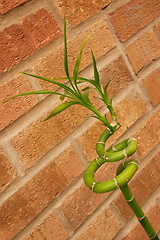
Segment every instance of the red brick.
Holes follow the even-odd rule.
[[[0,7],[0,14],[3,14],[16,7],[28,1],[29,0],[11,0],[13,1],[7,0],[3,0]]]
[[[159,92],[160,88],[160,71],[159,69],[153,72],[143,80],[142,84],[145,89],[147,92],[149,98],[153,106],[156,106],[160,101],[160,90]]]
[[[120,224],[117,219],[115,215],[113,213],[108,207],[104,212],[101,213],[97,216],[94,219],[87,227],[86,231],[80,235],[80,237],[74,239],[77,240],[82,240],[80,239],[87,240],[99,239],[104,240],[102,239],[112,240],[120,229]]]
[[[47,239],[54,240],[52,239],[62,240],[66,239],[68,237],[68,233],[66,229],[64,228],[62,224],[58,218],[55,214],[52,214],[47,218],[38,226],[30,233],[28,237],[25,238],[25,240],[42,240]]]
[[[60,208],[63,214],[67,219],[73,228],[74,229],[78,228],[84,221],[89,215],[91,215],[94,210],[105,200],[108,193],[104,194],[98,194],[94,193],[84,185],[79,188],[72,194],[68,197],[66,199],[63,204]]]
[[[80,46],[83,40],[90,36],[85,46],[80,67],[80,71],[82,70],[90,64],[92,63],[92,60],[91,53],[90,49],[92,49],[97,59],[105,54],[109,51],[114,47],[115,47],[115,43],[111,34],[105,21],[101,19],[91,26],[84,30],[73,38],[68,38],[68,53],[70,73],[72,76],[72,74],[77,56],[78,55]],[[37,75],[40,75],[52,79],[65,76],[63,58],[63,45],[58,48],[53,48],[53,52],[50,52],[47,57],[42,58],[36,65],[34,70]],[[44,82],[45,81],[40,81],[40,85],[41,84],[43,89],[51,89],[55,88],[53,84]]]
[[[119,38],[122,42],[128,39],[134,35],[136,33],[142,29],[154,20],[159,17],[160,8],[160,4],[159,0],[151,0],[153,1],[148,0],[144,1],[145,0],[132,0],[127,3],[110,14],[111,21]]]
[[[18,63],[32,54],[36,51],[44,46],[48,43],[55,39],[59,36],[61,32],[52,14],[46,9],[41,9],[36,12],[30,15],[23,19],[21,23],[13,25],[7,28],[2,32],[0,33],[1,49],[1,57],[0,61],[1,65],[0,73],[2,73],[14,65]]]
[[[74,229],[78,228],[85,220],[87,217],[91,215],[96,208],[107,198],[110,193],[100,194],[94,193],[83,184],[82,186],[75,190],[75,192],[68,197],[64,202],[60,208],[63,214],[68,220],[71,225]],[[111,179],[115,176],[117,165],[118,167],[119,163],[114,163],[116,164],[110,163],[106,163],[99,169],[95,175],[96,182],[97,181],[106,181]]]
[[[127,47],[126,52],[131,63],[135,72],[137,73],[150,63],[156,59],[160,57],[160,43],[152,30],[151,30],[146,33],[145,33],[130,45]]]
[[[58,0],[57,3],[57,8],[62,17],[65,15],[66,16],[67,16],[68,23],[75,26],[82,22],[88,18],[93,15],[100,10],[110,4],[114,0],[103,0],[99,2],[98,0],[92,1],[93,0],[83,1],[77,1],[75,0],[66,2],[65,0]]]
[[[14,121],[33,107],[38,101],[38,100],[37,96],[26,96],[24,97],[18,97],[7,102],[3,104],[0,104],[0,111],[1,117],[0,128],[1,130],[10,124]],[[19,76],[17,77],[12,79],[4,84],[0,86],[0,102],[12,96],[33,90],[30,84],[26,79],[25,77]]]
[[[108,88],[109,97],[111,97],[115,96],[125,87],[133,80],[131,75],[122,57],[121,56],[109,64],[100,71],[100,75],[101,81],[104,86],[107,84],[109,78],[111,81],[109,85]]]
[[[125,100],[123,101],[118,103],[114,108],[116,112],[118,119],[122,126],[121,127],[115,134],[108,139],[106,143],[106,147],[108,147],[112,144],[133,124],[144,114],[146,110],[146,106],[144,102],[141,100]],[[95,145],[98,140],[98,139],[105,128],[104,126],[101,126],[101,123],[97,123],[92,126],[81,136],[80,136],[78,140],[83,149],[86,156],[89,160],[91,160],[96,157]]]
[[[19,190],[15,193],[1,205],[0,210],[0,228],[1,230],[0,235],[0,239],[3,240],[9,239],[13,239],[16,234],[17,234],[28,224],[51,202],[60,194],[67,185],[67,181],[66,180],[57,167],[54,162],[52,162],[42,170],[31,180],[27,183]]]
[[[151,118],[147,120],[141,128],[134,136],[138,141],[139,142],[139,146],[138,151],[137,151],[141,159],[145,157],[149,152],[153,150],[153,149],[160,141],[160,120],[159,122],[160,114],[160,110],[158,110]]]
[[[160,169],[159,165],[160,159],[160,152],[154,157],[153,157],[145,167],[139,171],[137,173],[134,177],[131,183],[129,183],[129,185],[133,194],[136,198],[139,204],[142,206],[144,203],[149,197],[158,187],[160,183],[160,174],[159,176]],[[122,217],[127,220],[129,217],[133,215],[133,212],[125,201],[123,196],[120,194],[115,202],[116,205]]]
[[[155,231],[158,232],[160,230],[159,221],[160,211],[160,207],[155,203],[156,204],[152,207],[145,213],[147,217],[152,225]],[[138,220],[136,225],[127,236],[122,239],[123,240],[148,240],[148,237],[145,231],[142,227],[138,222]]]
[[[83,172],[84,168],[84,167],[80,160],[72,148],[73,147],[69,147],[62,153],[57,157],[55,158],[55,162],[57,167],[60,171],[67,181],[69,183],[70,183],[74,180],[75,180],[77,176],[78,176]]]
[[[156,28],[159,34],[160,34],[160,22],[156,24]]]
[[[0,191],[2,191],[15,179],[16,175],[16,173],[14,169],[10,163],[7,158],[4,154],[4,153],[0,151]]]

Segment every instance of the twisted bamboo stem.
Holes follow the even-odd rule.
[[[159,238],[148,219],[142,210],[140,206],[133,195],[127,183],[130,181],[138,169],[138,164],[137,160],[133,159],[126,159],[134,154],[137,150],[138,146],[136,139],[132,138],[125,139],[113,147],[106,151],[105,148],[105,144],[108,138],[113,134],[110,129],[106,129],[101,135],[96,145],[96,149],[98,157],[91,162],[87,168],[84,174],[83,178],[86,185],[94,192],[99,193],[103,193],[111,191],[120,188],[121,191],[126,201],[131,208],[135,214],[138,220],[148,235],[149,239],[159,240]],[[110,180],[102,182],[95,182],[94,176],[95,172],[106,162],[115,162],[123,159],[125,159],[117,168],[116,177]]]

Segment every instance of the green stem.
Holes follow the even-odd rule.
[[[132,210],[135,214],[138,220],[146,232],[148,236],[150,239],[159,240],[159,239],[158,235],[157,235],[148,219],[141,208],[137,201],[130,190],[129,186],[127,184],[121,187],[120,188],[120,189],[126,201]]]
[[[94,177],[95,172],[106,162],[113,162],[121,160],[129,157],[134,154],[137,150],[138,146],[136,139],[132,138],[126,139],[106,151],[105,148],[105,144],[108,138],[113,134],[110,129],[106,129],[101,135],[96,145],[96,151],[99,156],[91,162],[87,168],[83,177],[85,184],[94,192],[99,193],[103,193],[111,191],[120,188],[126,200],[126,201],[133,211],[150,239],[159,240],[159,238],[148,219],[145,215],[129,188],[127,184],[132,178],[138,169],[138,162],[134,159],[126,159],[119,165],[116,173],[116,177],[110,180],[102,182],[97,182]]]

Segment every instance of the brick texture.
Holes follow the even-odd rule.
[[[109,79],[111,80],[110,85],[109,83],[108,89],[109,97],[111,97],[115,96],[125,87],[133,80],[131,75],[122,57],[121,56],[103,68],[100,72],[100,76],[103,87],[104,86],[107,84]]]
[[[120,229],[120,224],[115,216],[112,211],[108,208],[104,211],[104,212],[98,215],[89,225],[86,230],[86,232],[81,234],[80,237],[76,238],[76,240],[82,240],[80,239],[88,240],[99,239],[103,239],[112,240],[117,233]]]
[[[16,173],[14,169],[3,152],[1,150],[0,153],[0,191],[3,191],[15,178],[16,177]]]
[[[67,198],[66,199],[60,208],[60,209],[71,225],[73,229],[77,229],[84,221],[89,215],[91,215],[94,210],[105,200],[108,193],[102,194],[98,194],[94,193],[88,189],[85,185],[83,185],[79,188],[72,194]]]
[[[5,201],[0,208],[0,226],[1,230],[0,235],[0,239],[5,240],[11,239],[21,230],[39,213],[52,201],[60,194],[67,185],[67,181],[58,168],[54,162],[50,164],[42,170],[31,180],[18,191]]]
[[[160,57],[160,43],[152,30],[151,30],[146,33],[142,35],[139,39],[134,42],[126,49],[126,53],[128,56],[129,60],[131,63],[135,72],[137,73],[150,63],[156,59]]]
[[[3,14],[16,7],[28,1],[29,0],[11,0],[13,1],[7,0],[3,0],[0,7],[0,14]]]
[[[156,24],[156,28],[159,34],[160,34],[160,22]],[[160,36],[159,35],[159,37],[160,37]]]
[[[50,163],[43,169],[31,180],[18,191],[13,195],[1,206],[0,211],[0,225],[2,230],[0,234],[1,239],[10,239],[18,233],[22,229],[39,213],[52,201],[72,182],[80,175],[84,168],[82,164],[76,155],[71,147],[69,147],[53,161]],[[55,218],[50,217],[46,224],[50,224],[50,221],[55,221],[60,225]],[[43,234],[53,234],[49,228],[47,232]],[[8,180],[3,173],[4,177],[2,183]],[[38,235],[39,230],[35,230],[35,234],[34,232],[33,235]],[[42,224],[40,228],[45,229],[46,225]],[[8,165],[8,176],[11,171]],[[12,231],[8,231],[8,230],[12,224]],[[56,234],[60,234],[58,228]],[[66,234],[63,230],[62,236]]]
[[[96,208],[107,198],[110,193],[101,194],[97,194],[91,191],[83,184],[80,188],[76,189],[74,193],[69,196],[64,202],[60,208],[60,209],[65,217],[66,217],[73,228],[73,229],[77,229],[83,222],[87,217],[91,215]],[[115,176],[116,169],[119,164],[119,163],[112,164],[108,163],[106,163],[99,169],[95,175],[96,182],[97,181],[105,181],[111,179]]]
[[[59,36],[61,32],[59,27],[56,22],[52,14],[46,9],[41,9],[36,12],[30,15],[23,19],[22,19],[21,23],[12,25],[0,33],[1,50],[0,65],[1,65],[0,74],[4,72],[11,67],[18,63],[32,54],[36,51],[44,46],[48,43],[55,39]]]
[[[68,235],[68,233],[66,229],[64,228],[62,224],[58,218],[55,214],[52,214],[47,218],[38,226],[29,234],[30,235],[23,240],[45,240],[43,239],[52,240],[56,239],[58,240],[62,240],[67,239]]]
[[[151,102],[153,106],[156,106],[160,101],[160,90],[159,92],[160,86],[160,71],[159,69],[153,72],[147,77],[143,80],[142,85],[146,91]]]
[[[67,17],[69,24],[74,25],[74,26],[77,25],[85,20],[103,8],[110,4],[114,0],[103,0],[99,2],[98,0],[92,1],[93,0],[83,1],[78,1],[74,0],[72,1],[58,0],[57,3],[57,8],[61,16],[67,16]]]
[[[159,165],[160,157],[160,152],[158,152],[156,156],[151,159],[145,167],[135,175],[131,183],[129,183],[130,188],[131,186],[131,191],[132,191],[139,204],[142,206],[143,204],[149,197],[152,193],[153,191],[157,189],[160,183],[160,178],[159,173],[160,169]],[[125,203],[124,197],[120,194],[115,202],[115,204],[119,211],[122,217],[127,220],[133,213],[126,202]]]
[[[160,125],[158,118],[159,120],[160,114],[160,110],[159,110],[149,119],[148,119],[141,128],[134,136],[138,141],[139,142],[139,146],[138,151],[137,151],[140,156],[141,159],[145,157],[149,152],[153,150],[153,148],[157,146],[157,145],[160,141],[160,132],[159,123]]]
[[[0,126],[0,130],[4,129],[4,128],[10,124],[22,115],[31,109],[38,101],[38,100],[37,96],[26,96],[24,97],[20,97],[13,99],[8,102],[1,104],[0,105],[0,111],[1,117]],[[25,77],[19,76],[12,79],[4,84],[0,86],[0,102],[1,102],[12,96],[23,93],[24,92],[33,91],[33,90],[30,84],[26,79]]]
[[[112,23],[119,38],[122,42],[130,38],[131,37],[140,30],[159,17],[160,8],[160,4],[159,0],[152,0],[154,1],[146,0],[147,1],[141,0],[133,0],[128,2],[128,3],[114,11],[110,14],[111,23]]]
[[[82,70],[90,64],[92,63],[91,50],[90,52],[91,48],[93,50],[96,57],[97,58],[101,57],[109,51],[114,47],[115,47],[115,43],[110,31],[109,32],[108,26],[105,21],[101,19],[96,23],[86,29],[73,38],[72,39],[68,39],[68,50],[69,66],[71,74],[72,76],[72,71],[73,71],[76,59],[78,55],[81,44],[89,35],[90,37],[85,46],[80,67],[80,71]],[[34,69],[35,73],[38,75],[44,76],[48,78],[54,79],[54,78],[66,76],[64,71],[63,54],[63,46],[58,47],[60,48],[53,49],[53,52],[49,53],[47,57],[41,59],[37,64]],[[53,85],[54,84],[47,83],[43,81],[39,81],[43,89],[55,89]],[[56,62],[56,66],[55,68],[55,64]]]
[[[57,167],[60,171],[67,181],[69,183],[70,183],[74,180],[83,172],[84,168],[84,167],[80,160],[72,148],[73,147],[70,147],[67,149],[57,157],[55,158],[55,162],[57,166]]]

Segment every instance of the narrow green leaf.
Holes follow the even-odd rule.
[[[97,68],[97,66],[94,54],[93,53],[92,51],[92,57],[94,72],[94,77],[96,82],[98,86],[100,86],[100,82],[99,75]]]
[[[90,104],[91,102],[89,98],[89,92],[87,91],[85,91],[82,95],[83,100],[87,103]]]
[[[91,87],[86,87],[84,88],[80,91],[85,91],[93,88]]]
[[[53,79],[50,79],[46,78],[36,75],[23,72],[20,72],[23,74],[34,77],[40,79],[44,80],[45,81],[50,82],[67,90],[69,91],[67,92],[73,93],[71,94],[75,95],[75,92],[69,87],[63,84],[58,82]]]
[[[97,87],[97,83],[94,81],[96,80],[83,78],[78,77],[77,79],[80,80],[76,83],[82,83],[87,82],[96,87]]]
[[[13,96],[3,101],[3,103],[4,103],[14,98],[21,96],[31,95],[42,94],[51,94],[60,95],[65,97],[66,95],[59,93],[51,91],[43,90],[36,90],[38,91],[33,91],[20,94]]]
[[[94,118],[95,118],[101,121],[98,116],[92,115],[90,116]]]
[[[85,44],[88,39],[87,37],[82,43],[81,46],[80,51],[77,58],[73,73],[73,77],[75,85],[77,85],[76,82],[79,70],[79,68],[80,64],[83,51]]]
[[[64,17],[64,66],[66,74],[69,80],[70,80],[69,71],[68,64],[68,60],[67,45],[67,36],[66,21],[66,17]]]
[[[74,101],[71,101],[63,103],[54,109],[51,113],[44,121],[45,121],[55,116],[63,111],[72,105],[77,104],[81,104],[78,102]]]
[[[110,85],[111,80],[109,79],[105,87],[104,88],[104,92],[106,95],[106,90],[107,90],[109,83]]]

